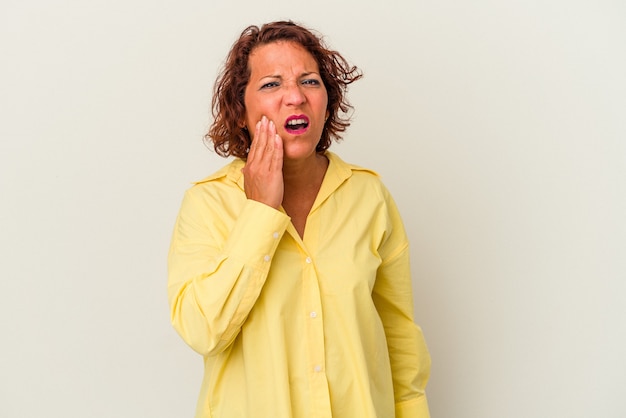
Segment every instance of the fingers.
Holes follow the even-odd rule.
[[[282,139],[277,135],[275,124],[264,116],[256,125],[255,132],[248,155],[248,163],[253,162],[260,164],[265,164],[269,168],[280,162],[279,168],[282,168]]]
[[[277,209],[281,205],[284,192],[284,186],[282,174],[283,156],[283,147],[282,140],[276,132],[276,126],[264,116],[256,125],[246,163],[242,170],[244,177],[244,190],[248,198],[268,205]]]
[[[270,167],[271,170],[282,170],[283,164],[283,146],[282,139],[279,135],[274,132],[273,139],[273,146],[272,159]],[[275,127],[274,130],[275,132]]]
[[[258,121],[255,127],[255,131],[250,148],[248,155],[248,162],[254,161],[260,159],[262,156],[265,146],[267,140],[266,136],[267,124],[267,120],[264,115],[260,121]]]
[[[264,116],[263,118],[265,121],[265,135],[262,135],[265,143],[262,154],[262,160],[268,164],[271,164],[275,146],[276,129],[273,121],[268,121]],[[263,121],[262,123],[262,129],[263,127]]]

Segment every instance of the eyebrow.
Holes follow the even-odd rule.
[[[298,76],[298,78],[305,77],[312,75],[316,75],[321,77],[321,76],[318,72],[312,71],[308,72],[305,72]],[[259,80],[262,80],[266,78],[280,79],[284,78],[282,76],[278,75],[267,75],[259,78]]]

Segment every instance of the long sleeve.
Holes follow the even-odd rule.
[[[378,270],[372,296],[385,330],[391,366],[396,407],[396,418],[429,418],[429,412],[425,392],[425,388],[430,372],[430,358],[421,329],[413,321],[413,303],[408,244],[399,214],[391,197],[387,195],[387,206],[389,214],[389,234],[386,238],[381,249],[382,262]]]
[[[168,294],[172,324],[187,344],[204,356],[204,374],[196,414],[197,418],[289,417],[294,418],[373,418],[377,417],[428,418],[428,407],[424,390],[429,373],[430,359],[420,330],[414,323],[407,237],[394,202],[377,175],[372,171],[347,164],[328,151],[329,166],[321,188],[307,218],[305,233],[300,237],[285,212],[245,198],[242,170],[244,162],[238,159],[195,185],[186,192],[175,226],[169,256]]]
[[[179,334],[194,350],[203,355],[211,355],[221,352],[235,339],[259,295],[267,277],[274,253],[289,222],[289,216],[260,203],[242,198],[239,192],[225,202],[222,194],[218,200],[206,195],[196,196],[198,187],[189,190],[185,196],[175,226],[168,259],[168,294],[172,324]]]

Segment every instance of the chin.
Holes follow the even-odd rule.
[[[294,145],[296,146],[290,146],[286,145],[288,146],[284,146],[284,159],[296,160],[308,158],[317,154],[315,147],[305,146],[307,147],[300,146]]]

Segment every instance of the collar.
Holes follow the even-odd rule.
[[[341,184],[353,175],[354,171],[361,171],[370,173],[378,177],[378,173],[372,170],[346,163],[336,154],[327,150],[324,155],[328,158],[329,163],[320,194],[324,191],[329,193],[336,189]],[[243,190],[244,188],[244,177],[241,170],[246,162],[239,158],[237,158],[214,173],[203,179],[193,184],[200,184],[210,182],[222,178],[226,178],[235,183]]]

